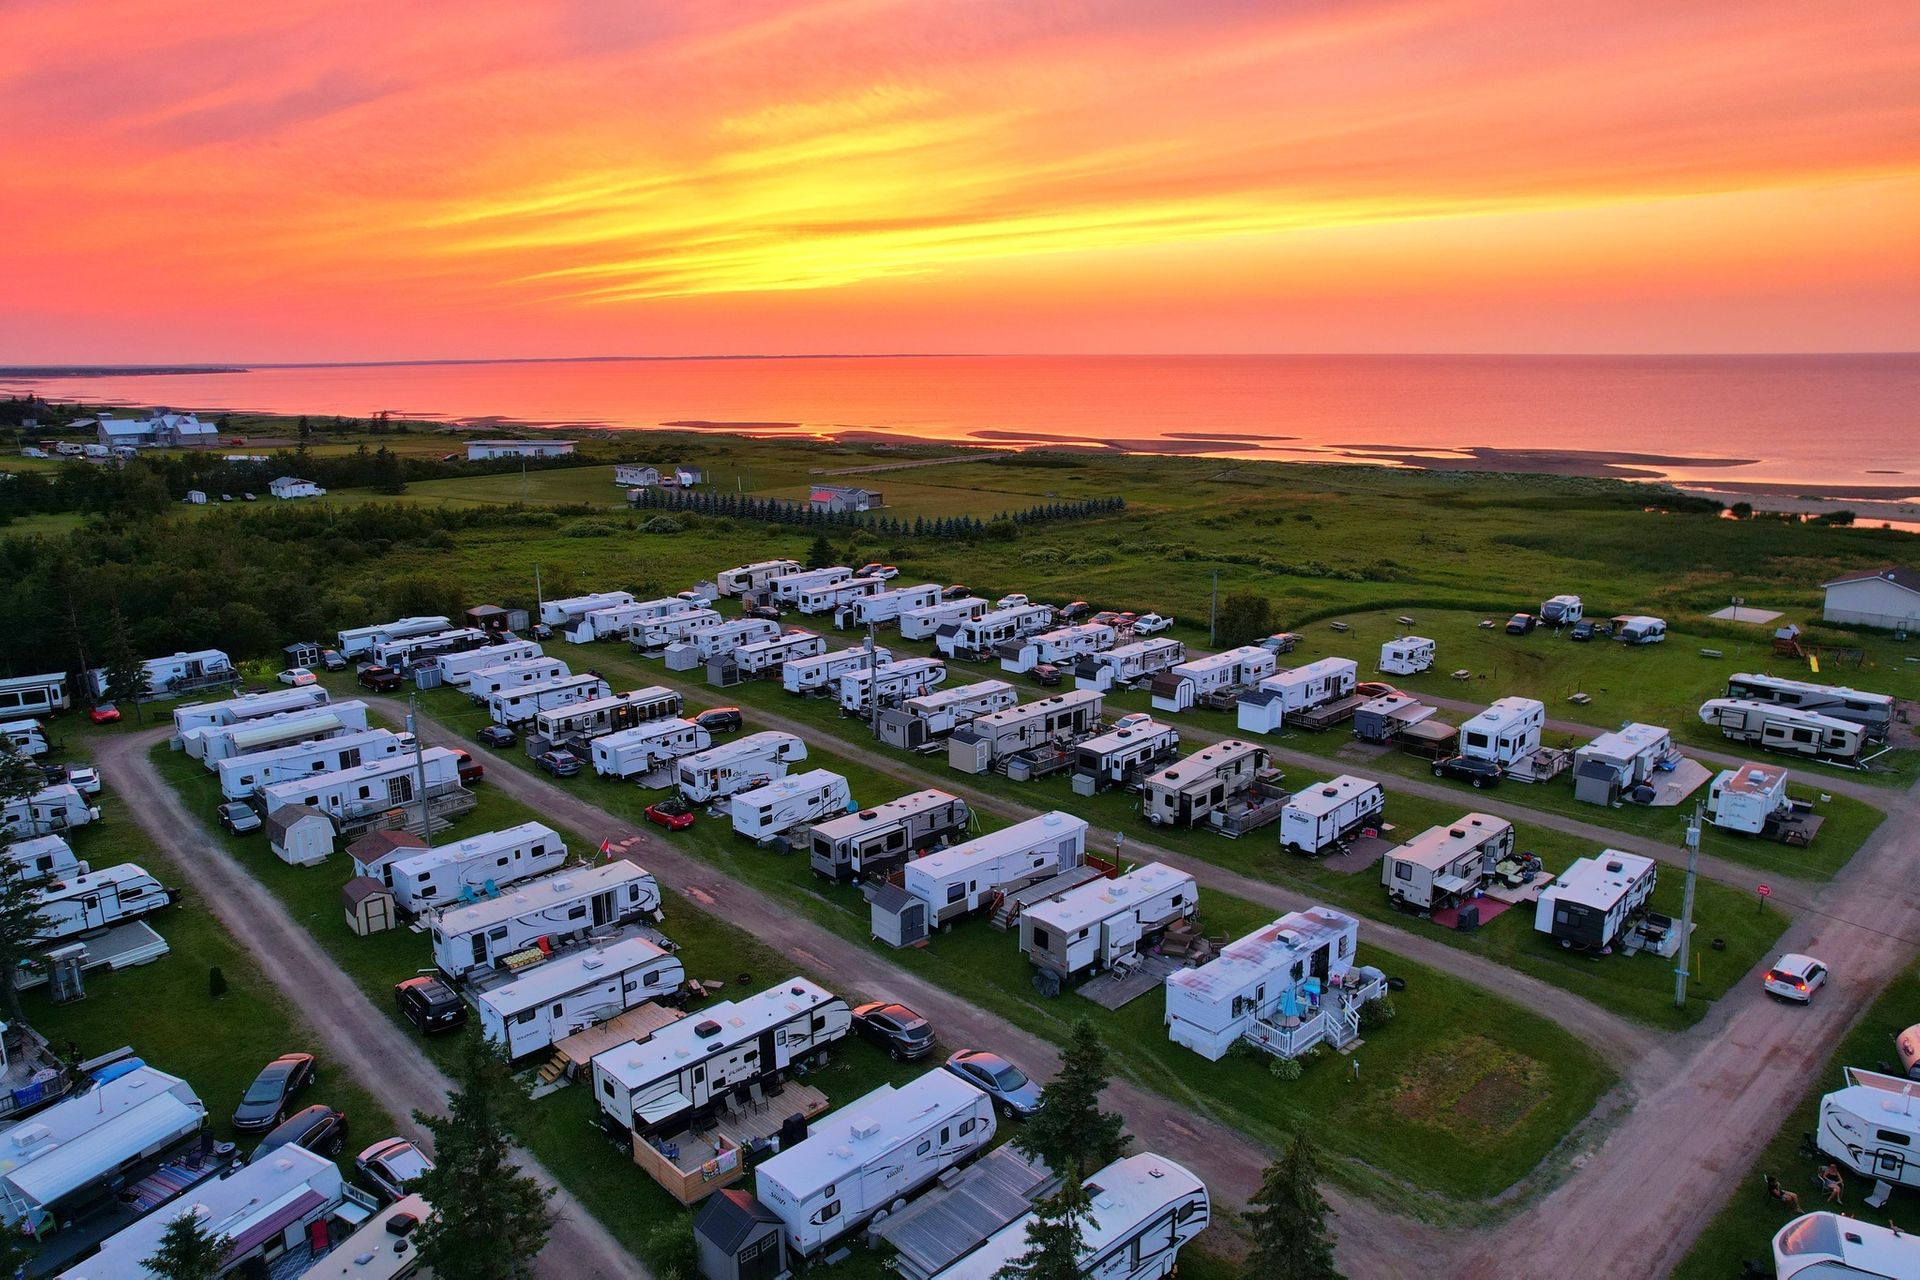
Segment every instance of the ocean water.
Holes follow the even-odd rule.
[[[1047,444],[1259,458],[1341,460],[1652,476],[1727,487],[1755,484],[1920,493],[1920,354],[1853,356],[1637,357],[1014,356],[649,359],[254,367],[236,372],[0,378],[0,388],[62,397],[213,412],[228,410],[364,417],[376,412],[463,422],[508,421],[647,429],[675,423],[760,434],[905,438],[1019,446]]]

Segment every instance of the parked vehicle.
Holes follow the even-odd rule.
[[[1596,627],[1593,621],[1583,619],[1572,627],[1569,636],[1570,640],[1583,642],[1590,641],[1595,637]]]
[[[1498,784],[1505,770],[1496,760],[1455,754],[1435,761],[1432,771],[1435,777],[1451,778],[1468,782],[1477,789]]]
[[[471,785],[483,781],[485,774],[484,766],[473,758],[469,752],[456,748],[457,772],[461,784]]]
[[[1768,993],[1778,998],[1809,1005],[1815,992],[1823,986],[1829,974],[1826,966],[1814,957],[1798,953],[1789,953],[1781,956],[1764,975],[1763,986]]]
[[[397,1006],[401,1014],[423,1034],[432,1034],[458,1028],[467,1020],[467,1007],[449,984],[436,974],[421,974],[396,984],[394,991]]]
[[[301,687],[314,684],[317,678],[310,669],[303,667],[293,667],[279,672],[276,677],[279,683],[293,687]]]
[[[687,829],[695,824],[695,812],[687,802],[676,796],[652,804],[644,810],[644,816],[650,822],[672,831]]]
[[[250,805],[243,802],[229,802],[219,806],[216,812],[221,826],[231,834],[238,835],[248,834],[261,829],[262,821],[256,810]]]
[[[1257,647],[1263,648],[1276,655],[1289,653],[1296,647],[1301,637],[1297,633],[1281,632],[1272,634],[1257,643]]]
[[[257,1132],[272,1129],[285,1119],[294,1098],[312,1084],[317,1074],[317,1059],[309,1053],[290,1053],[275,1059],[264,1068],[247,1090],[232,1117],[231,1124],[236,1131]]]
[[[486,746],[503,749],[513,747],[517,741],[517,736],[513,730],[503,725],[489,724],[476,733],[476,739]]]
[[[747,605],[741,611],[741,617],[765,620],[778,621],[782,616],[781,611],[777,608],[770,605]]]
[[[1030,1116],[1042,1108],[1041,1086],[1004,1057],[988,1051],[968,1049],[955,1052],[946,1061],[946,1069],[992,1097],[1003,1114],[1009,1118]]]
[[[348,1122],[345,1114],[325,1104],[313,1104],[300,1110],[283,1121],[263,1138],[250,1157],[248,1163],[255,1164],[286,1145],[297,1145],[314,1154],[329,1158],[337,1156],[344,1146],[348,1135]]]
[[[737,707],[728,706],[712,708],[701,712],[693,717],[693,722],[710,733],[739,731],[745,723],[742,711]]]
[[[1029,674],[1036,684],[1046,687],[1058,686],[1061,682],[1062,676],[1062,670],[1058,665],[1051,663],[1039,663],[1030,669]]]
[[[1089,617],[1093,611],[1091,605],[1083,600],[1076,600],[1058,608],[1055,614],[1057,620],[1069,623],[1078,622]]]
[[[103,782],[97,769],[87,765],[65,765],[63,769],[63,781],[72,786],[84,795],[99,795],[103,789]]]
[[[926,1020],[908,1007],[896,1003],[874,1002],[858,1006],[852,1010],[853,1028],[857,1033],[879,1045],[896,1061],[916,1060],[927,1056],[935,1046],[933,1030]]]
[[[1132,628],[1136,635],[1151,635],[1167,630],[1172,626],[1173,618],[1150,612],[1134,619]]]
[[[563,749],[556,749],[540,754],[535,761],[544,770],[556,778],[575,776],[580,773],[582,765],[580,759],[570,751]]]
[[[379,666],[371,666],[361,669],[356,680],[362,686],[376,692],[386,692],[398,689],[403,685],[403,679],[399,673],[388,668]]]
[[[355,1159],[355,1167],[362,1179],[389,1200],[397,1200],[406,1194],[410,1185],[432,1169],[435,1164],[413,1143],[398,1136],[378,1142],[362,1151]]]
[[[1029,596],[1025,593],[1011,593],[999,598],[995,603],[995,610],[1026,606],[1031,603]]]
[[[118,723],[122,718],[121,713],[115,704],[111,702],[97,704],[89,709],[88,715],[91,722],[100,725]]]
[[[1532,613],[1521,612],[1513,614],[1507,624],[1505,629],[1508,634],[1515,635],[1525,635],[1534,630],[1538,623],[1537,619]]]
[[[329,672],[336,672],[345,670],[348,664],[347,659],[338,651],[334,649],[323,649],[321,657],[322,667]]]
[[[943,600],[954,600],[964,598],[971,595],[971,589],[963,584],[953,584],[943,588],[941,595]]]

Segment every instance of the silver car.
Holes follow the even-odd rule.
[[[961,1050],[951,1055],[945,1063],[946,1069],[994,1098],[1003,1113],[1009,1116],[1030,1116],[1042,1108],[1041,1086],[1008,1060],[989,1051]]]
[[[434,1167],[432,1162],[413,1142],[394,1136],[364,1149],[356,1158],[355,1166],[364,1179],[391,1200],[397,1200],[405,1194],[410,1185]]]

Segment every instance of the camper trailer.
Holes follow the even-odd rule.
[[[255,694],[244,694],[217,702],[187,704],[174,708],[173,715],[176,736],[183,738],[193,730],[230,725],[283,713],[309,710],[327,704],[331,696],[324,686],[314,685],[283,688]]]
[[[946,657],[985,659],[1003,643],[1047,630],[1053,623],[1053,609],[1048,605],[1016,604],[983,613],[975,617],[957,619],[942,626],[935,633],[936,647]]]
[[[365,763],[413,753],[418,745],[410,735],[399,735],[383,729],[373,729],[225,759],[215,765],[222,794],[227,800],[245,800],[269,785],[357,768]]]
[[[1544,705],[1536,699],[1520,697],[1505,697],[1495,701],[1488,708],[1464,722],[1458,732],[1458,751],[1463,756],[1491,761],[1507,769],[1539,752],[1546,719]]]
[[[899,1088],[887,1083],[824,1118],[807,1138],[760,1162],[755,1171],[757,1197],[780,1219],[789,1249],[806,1258],[986,1149],[997,1130],[993,1098],[951,1071],[936,1067]]]
[[[902,870],[902,886],[906,893],[926,904],[933,924],[941,924],[987,907],[996,895],[1014,891],[1045,880],[1084,861],[1087,822],[1062,811],[1052,811],[966,842],[906,862]]]
[[[773,638],[741,646],[732,655],[740,678],[755,678],[782,673],[785,664],[791,660],[819,657],[826,654],[827,640],[810,632],[795,630]]]
[[[1105,623],[1086,622],[1005,642],[997,648],[1002,670],[1023,674],[1042,664],[1070,664],[1081,657],[1112,648],[1117,641],[1117,631]]]
[[[1643,615],[1619,616],[1612,620],[1613,638],[1625,644],[1636,645],[1660,643],[1666,639],[1667,625],[1664,619]]]
[[[1563,947],[1598,951],[1614,945],[1645,906],[1657,882],[1657,864],[1650,858],[1609,849],[1596,856],[1578,858],[1542,891],[1536,907],[1535,929],[1559,941]]]
[[[783,634],[780,625],[768,619],[754,618],[743,618],[731,621],[695,634],[689,641],[699,662],[704,663],[716,657],[731,654],[744,646],[773,639]]]
[[[141,688],[143,697],[160,698],[238,683],[240,677],[226,652],[215,649],[197,650],[141,661]],[[88,671],[88,681],[95,698],[107,695],[108,675],[104,667]]]
[[[801,572],[802,568],[799,562],[790,560],[769,560],[721,571],[715,578],[716,588],[722,596],[731,597],[753,593],[769,587],[778,579]]]
[[[832,566],[819,569],[805,570],[776,577],[769,583],[775,603],[783,605],[796,605],[801,592],[811,589],[828,586],[851,579],[854,575],[851,569],[845,566]]]
[[[709,1114],[728,1097],[749,1099],[755,1090],[848,1036],[852,1013],[844,1000],[809,980],[797,977],[740,1001],[720,1001],[656,1031],[644,1042],[629,1041],[594,1056],[591,1066],[593,1090],[606,1126],[637,1136],[677,1134],[699,1115]]]
[[[525,882],[501,896],[471,904],[443,907],[431,920],[434,963],[456,981],[479,969],[493,968],[508,957],[544,942],[549,946],[587,937],[594,931],[621,925],[659,911],[660,895],[654,876],[628,861],[615,860],[590,868],[573,868]]]
[[[1856,1176],[1920,1190],[1920,1161],[1914,1154],[1920,1147],[1920,1082],[1851,1066],[1843,1069],[1843,1088],[1821,1097],[1816,1141],[1818,1148]]]
[[[405,670],[441,656],[488,648],[491,637],[488,632],[475,628],[456,628],[425,634],[391,639],[376,645],[372,652],[372,660],[378,665],[397,670]]]
[[[815,874],[835,882],[887,877],[917,851],[938,845],[967,830],[972,815],[966,802],[944,791],[930,788],[910,793],[881,805],[817,823],[809,834],[810,864]]]
[[[734,832],[764,845],[796,827],[813,824],[834,815],[855,812],[848,782],[843,776],[824,769],[814,769],[733,793],[729,806]]]
[[[528,822],[480,834],[386,862],[381,869],[384,882],[392,891],[397,907],[415,916],[456,901],[495,896],[509,885],[559,870],[567,862],[568,850],[559,833],[541,822]]]
[[[542,602],[539,613],[540,622],[559,630],[571,628],[589,613],[619,605],[634,603],[636,598],[626,591],[611,591],[564,598]]]
[[[30,719],[0,723],[0,751],[29,759],[46,755],[51,750],[44,726],[39,721]]]
[[[1122,726],[1083,741],[1076,748],[1073,781],[1074,790],[1079,794],[1090,795],[1113,786],[1136,788],[1148,774],[1177,758],[1180,740],[1177,729],[1141,715],[1128,717]]]
[[[1797,1217],[1775,1232],[1772,1239],[1773,1275],[1779,1280],[1897,1280],[1920,1275],[1920,1238],[1893,1225],[1884,1226],[1843,1213],[1819,1211]]]
[[[464,687],[471,700],[478,705],[489,705],[494,696],[513,693],[573,675],[567,663],[558,657],[544,654],[530,658],[512,659],[500,664],[490,664],[471,671],[467,676]]]
[[[785,776],[790,764],[805,761],[808,752],[804,741],[791,733],[763,730],[679,759],[674,771],[674,785],[689,802],[704,803],[728,798],[737,792],[762,785]]]
[[[387,623],[341,630],[338,634],[338,650],[343,657],[351,660],[369,657],[376,646],[394,639],[449,630],[453,624],[449,617],[436,615],[401,618]]]
[[[71,702],[68,687],[68,676],[64,673],[50,673],[40,675],[0,678],[0,716],[14,717],[43,715],[70,708]]]
[[[1205,821],[1211,812],[1252,786],[1267,763],[1267,748],[1236,739],[1224,739],[1145,777],[1142,787],[1142,808],[1152,825],[1193,826]]]
[[[1290,852],[1310,856],[1321,854],[1378,818],[1384,807],[1384,792],[1378,783],[1350,775],[1341,775],[1323,783],[1304,788],[1290,797],[1280,817],[1280,846]]]
[[[1140,640],[1104,651],[1086,654],[1079,658],[1074,668],[1075,687],[1106,690],[1118,687],[1129,687],[1148,680],[1186,661],[1185,643],[1162,636]]]
[[[1703,723],[1719,727],[1727,739],[1768,749],[1842,763],[1856,761],[1865,747],[1866,731],[1857,723],[1836,719],[1824,714],[1744,699],[1716,698],[1702,704],[1698,716]]]
[[[208,769],[215,769],[222,761],[300,744],[322,741],[368,730],[367,705],[360,700],[346,700],[309,710],[286,712],[234,724],[200,727],[179,736],[178,742],[190,758],[200,759]]]
[[[948,671],[943,661],[933,658],[910,658],[882,664],[876,668],[861,668],[845,672],[839,677],[838,696],[841,708],[849,714],[866,714],[876,701],[882,706],[890,706],[927,694],[944,682]]]
[[[1153,709],[1176,713],[1187,710],[1210,698],[1226,698],[1239,691],[1250,689],[1276,670],[1277,660],[1274,653],[1258,645],[1248,645],[1189,660],[1171,667],[1153,678],[1151,684]]]
[[[1566,626],[1580,621],[1583,616],[1583,602],[1580,596],[1572,594],[1560,594],[1547,599],[1541,604],[1539,616],[1541,624],[1551,627]]]
[[[47,787],[29,795],[7,798],[0,807],[0,837],[13,839],[58,833],[99,819],[101,810],[87,804],[85,797],[72,785],[63,783]]]
[[[282,807],[304,805],[314,808],[338,820],[353,821],[368,815],[417,801],[422,786],[429,797],[460,786],[458,751],[434,747],[370,761],[347,769],[269,784],[258,789],[259,807],[268,815]]]
[[[1082,1230],[1080,1274],[1088,1280],[1163,1280],[1177,1273],[1179,1250],[1205,1229],[1211,1219],[1208,1189],[1186,1169],[1156,1154],[1129,1155],[1095,1172],[1084,1183],[1091,1210]],[[993,1280],[1030,1251],[1027,1230],[1040,1214],[1033,1209],[995,1232],[984,1243],[937,1273],[931,1280]]]
[[[695,722],[675,717],[654,721],[594,738],[589,746],[592,766],[598,776],[625,779],[644,776],[678,758],[707,750],[712,744],[711,734]]]
[[[608,698],[612,690],[605,679],[590,673],[565,676],[518,688],[503,689],[488,696],[487,703],[492,722],[511,728],[526,725],[542,712]]]
[[[1322,905],[1287,915],[1223,947],[1217,956],[1200,966],[1174,972],[1165,982],[1165,1019],[1170,1039],[1213,1062],[1224,1058],[1242,1039],[1282,1057],[1295,1057],[1324,1040],[1343,1048],[1357,1033],[1358,1000],[1343,1000],[1351,976],[1356,996],[1365,985],[1354,968],[1358,923],[1353,917]]]
[[[948,765],[965,773],[984,774],[1013,755],[1045,745],[1070,746],[1091,734],[1100,722],[1105,696],[1094,690],[1077,689],[979,716],[953,731],[948,740]]]
[[[886,590],[847,601],[835,611],[835,626],[842,629],[853,629],[899,621],[908,611],[936,606],[940,600],[940,588],[937,584],[928,583]]]
[[[124,863],[50,881],[38,888],[35,896],[40,908],[36,943],[45,944],[98,931],[133,920],[172,905],[175,893],[137,864]]]
[[[672,615],[649,611],[648,602],[635,601],[588,612],[561,634],[568,643],[589,644],[627,636],[634,625]],[[674,598],[680,608],[677,612],[692,611],[696,606],[691,602]]]
[[[1610,804],[1650,782],[1659,766],[1673,755],[1672,735],[1665,728],[1641,723],[1628,723],[1620,729],[1601,734],[1575,751],[1573,771],[1576,797],[1593,803]]]
[[[515,639],[459,652],[440,655],[435,661],[443,684],[466,691],[475,675],[485,669],[543,657],[543,650],[536,641]]]
[[[1420,702],[1412,695],[1397,690],[1360,703],[1353,711],[1353,734],[1363,741],[1385,743],[1398,739],[1407,729],[1432,717],[1437,713],[1436,708]]]
[[[644,937],[631,937],[611,944],[546,960],[506,982],[473,995],[485,1037],[514,1059],[550,1049],[555,1042],[611,1019],[648,1001],[674,999],[686,983],[683,961]]]
[[[1469,901],[1495,872],[1498,863],[1513,851],[1515,838],[1512,824],[1504,819],[1471,812],[1449,825],[1432,827],[1387,853],[1382,861],[1381,883],[1388,889],[1391,905],[1412,911],[1427,912]]]
[[[1432,639],[1416,636],[1408,636],[1386,641],[1381,645],[1378,668],[1381,673],[1392,675],[1417,675],[1431,670],[1436,663],[1437,645]]]
[[[1862,726],[1868,740],[1879,742],[1886,739],[1892,719],[1894,699],[1886,695],[1863,692],[1849,688],[1740,672],[1729,678],[1726,696],[1731,699],[1740,699],[1813,713]]]
[[[802,614],[830,614],[856,600],[877,595],[885,589],[885,579],[874,577],[852,577],[835,582],[818,584],[800,589],[794,596],[794,604]]]
[[[662,686],[647,687],[538,712],[529,729],[529,744],[560,745],[595,739],[607,734],[678,716],[683,708],[684,699],[680,693]]]
[[[891,649],[880,646],[869,648],[862,646],[788,660],[781,667],[783,689],[790,693],[837,693],[839,678],[846,673],[893,661]]]
[[[962,622],[980,618],[989,610],[988,602],[980,597],[967,596],[956,600],[940,602],[906,610],[899,615],[899,628],[902,639],[912,640],[934,638],[943,627],[956,626]]]
[[[1026,908],[1019,917],[1021,952],[1037,967],[1067,980],[1131,960],[1174,921],[1192,916],[1197,908],[1197,887],[1193,876],[1158,863],[1148,863],[1116,878],[1097,880]]]
[[[88,864],[77,859],[70,844],[59,835],[42,835],[13,841],[0,848],[0,855],[19,866],[26,877],[37,878],[67,874],[84,875],[89,869]]]
[[[1018,705],[1018,695],[1010,684],[998,680],[985,680],[943,689],[905,700],[897,707],[882,711],[879,725],[881,740],[908,751],[929,747],[971,720]]]
[[[686,612],[635,623],[627,631],[630,646],[634,651],[648,652],[683,643],[690,644],[702,635],[726,625],[726,617],[714,610],[697,608]]]
[[[1279,730],[1288,717],[1336,702],[1353,694],[1356,686],[1358,668],[1356,662],[1348,658],[1329,657],[1287,671],[1277,672],[1261,679],[1255,689],[1239,698],[1237,710],[1239,728],[1245,732],[1273,733]]]
[[[1784,768],[1745,762],[1736,769],[1720,771],[1711,781],[1706,806],[1707,820],[1724,829],[1757,835],[1764,832],[1777,815],[1787,812],[1792,805],[1787,792],[1788,773]]]

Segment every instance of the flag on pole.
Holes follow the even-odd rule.
[[[612,847],[610,839],[604,836],[599,846],[599,853],[604,858],[610,856]]]

